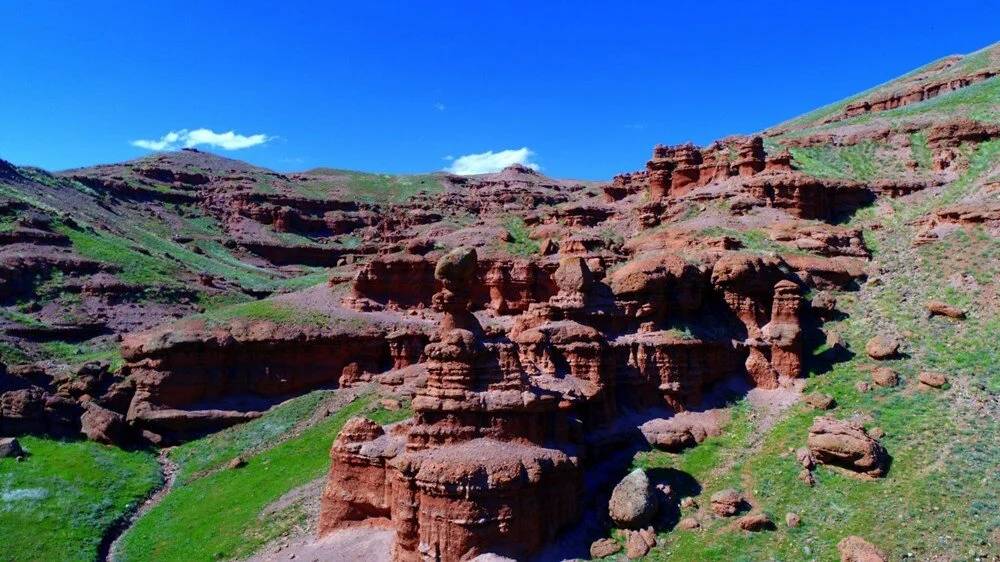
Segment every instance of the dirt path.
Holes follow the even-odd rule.
[[[282,562],[293,561],[316,562],[388,562],[391,558],[391,551],[394,539],[394,531],[387,529],[361,526],[337,531],[323,538],[317,539],[311,534],[298,537],[288,542],[270,547],[246,560],[246,562]]]
[[[162,501],[173,487],[176,477],[178,467],[168,456],[169,449],[162,449],[156,458],[163,478],[162,484],[136,509],[120,520],[108,530],[101,542],[98,552],[97,560],[104,562],[111,562],[117,559],[117,555],[121,540],[127,532],[139,519]]]

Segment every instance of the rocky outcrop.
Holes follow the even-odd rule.
[[[887,471],[889,457],[882,445],[868,434],[858,423],[838,420],[830,417],[823,416],[815,418],[808,434],[807,444],[812,457],[817,463],[838,466],[857,474],[872,477],[883,477]]]
[[[396,456],[404,445],[404,436],[387,434],[382,427],[365,418],[353,418],[345,424],[331,449],[331,463],[339,470],[331,470],[324,491],[318,528],[321,534],[355,523],[365,522],[389,524],[391,493],[386,471],[386,462]]]
[[[682,196],[697,187],[736,176],[748,177],[764,170],[766,157],[761,137],[730,137],[716,142],[703,150],[691,144],[672,146],[659,145],[654,148],[653,157],[646,165],[646,177],[649,199],[655,200],[668,196]],[[629,183],[623,178],[621,184]],[[772,167],[781,165],[776,163]]]
[[[351,294],[345,300],[345,305],[357,310],[378,310],[384,308],[430,308],[433,295],[440,289],[440,282],[434,278],[435,255],[421,255],[398,253],[375,258],[359,269],[353,281]],[[480,261],[475,281],[470,285],[472,307],[476,309],[489,308],[502,315],[516,314],[526,310],[531,303],[547,300],[555,291],[550,274],[533,260],[496,256]]]
[[[74,400],[51,394],[35,385],[31,387],[8,391],[0,394],[0,434],[13,435],[28,433],[48,434],[59,436],[73,436],[79,433],[81,408]]]
[[[460,249],[441,257],[434,270],[441,288],[432,298],[434,308],[442,314],[439,330],[426,348],[428,381],[413,400],[414,419],[397,449],[378,445],[389,438],[369,422],[351,421],[349,434],[339,437],[331,453],[333,461],[324,498],[321,532],[327,532],[359,518],[387,517],[396,531],[393,555],[396,560],[461,560],[488,552],[519,557],[538,550],[577,517],[581,476],[578,459],[544,444],[566,439],[555,426],[544,421],[556,416],[557,402],[531,386],[521,370],[503,368],[508,363],[517,361],[516,354],[502,346],[485,346],[482,328],[470,309],[478,265],[476,251]],[[365,489],[343,491],[352,485]]]
[[[781,173],[764,173],[748,178],[742,182],[744,195],[733,200],[732,207],[736,213],[755,207],[766,207],[780,209],[797,218],[828,221],[847,214],[874,201],[875,193],[868,187],[860,183],[838,180],[821,179],[797,172],[785,172]]]
[[[127,415],[129,422],[159,434],[172,434],[179,438],[191,432],[230,425],[251,419],[277,399],[324,386],[336,386],[346,374],[345,382],[353,382],[365,373],[381,373],[394,366],[403,366],[414,358],[415,353],[408,348],[412,340],[397,332],[398,326],[379,324],[358,313],[345,311],[340,319],[330,318],[330,326],[283,324],[269,321],[239,320],[212,326],[202,321],[187,321],[160,329],[128,336],[122,343],[122,353],[126,363],[121,372],[134,384],[135,391]],[[421,342],[419,334],[412,337]]]
[[[825,256],[848,256],[864,258],[870,258],[870,253],[864,242],[860,229],[848,228],[822,224],[803,224],[795,222],[781,222],[771,227],[770,236],[773,240],[788,243],[798,249]]]
[[[81,433],[91,440],[105,444],[124,445],[127,440],[128,428],[124,416],[90,401],[86,404],[84,413],[81,417]]]
[[[931,80],[927,82],[907,82],[903,88],[887,92],[883,92],[848,104],[844,108],[843,112],[826,119],[823,123],[831,123],[869,113],[875,113],[895,109],[920,102],[988,80],[1000,74],[1000,68],[987,68],[959,76],[951,77],[941,80]]]
[[[704,271],[673,254],[665,253],[649,253],[640,255],[613,272],[608,283],[625,315],[641,323],[661,324],[670,317],[675,318],[693,313],[701,307],[704,295],[708,288],[707,277]]]

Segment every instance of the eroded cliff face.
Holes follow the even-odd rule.
[[[855,289],[869,276],[869,250],[859,230],[838,223],[862,206],[937,186],[954,172],[941,165],[933,175],[907,175],[870,182],[814,177],[796,169],[786,149],[768,155],[760,138],[728,138],[703,150],[691,146],[657,147],[645,171],[619,176],[590,201],[563,204],[524,219],[539,247],[532,257],[498,266],[494,247],[424,252],[418,268],[422,285],[436,291],[415,304],[388,302],[381,309],[409,315],[415,308],[439,324],[421,356],[428,378],[413,399],[414,419],[380,432],[341,436],[334,445],[319,532],[325,533],[360,523],[383,525],[395,531],[395,560],[468,560],[486,552],[525,559],[573,527],[586,507],[586,483],[609,453],[628,449],[641,434],[644,446],[678,451],[721,431],[699,415],[709,397],[734,381],[759,389],[797,388],[810,341],[806,335],[832,313],[821,297],[807,304],[806,292]],[[977,126],[955,124],[928,146],[945,161],[949,144],[963,146],[994,137]],[[928,233],[946,221],[981,224],[993,220],[990,208],[975,212],[958,208],[928,219]],[[626,241],[607,234],[615,229],[635,235]],[[497,294],[510,304],[498,307]]]
[[[624,413],[678,411],[697,406],[713,386],[731,377],[747,377],[756,385],[773,388],[799,376],[801,298],[797,287],[778,266],[779,260],[726,252],[712,265],[698,267],[670,255],[644,256],[621,266],[607,283],[597,278],[581,257],[561,257],[552,277],[558,292],[514,317],[508,332],[486,329],[471,311],[480,265],[474,250],[458,249],[440,258],[434,272],[440,288],[431,301],[441,315],[438,330],[424,350],[428,379],[413,399],[414,419],[386,432],[362,418],[353,420],[331,449],[332,464],[323,498],[320,533],[360,523],[385,525],[395,530],[395,560],[466,560],[487,552],[522,558],[537,551],[575,523],[584,508],[583,477],[610,442],[626,443],[632,433],[619,425]],[[693,336],[668,327],[695,321],[701,326],[724,327]]]

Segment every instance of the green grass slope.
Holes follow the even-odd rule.
[[[892,560],[991,560],[1000,557],[1000,546],[993,535],[1000,526],[1000,467],[996,464],[1000,432],[994,397],[1000,392],[1000,341],[991,335],[1000,333],[1000,240],[979,229],[959,230],[935,242],[914,248],[915,218],[956,201],[976,190],[990,170],[1000,165],[1000,141],[982,144],[972,157],[970,170],[955,183],[906,201],[891,201],[891,212],[865,209],[854,218],[853,225],[863,228],[873,250],[880,281],[866,284],[859,292],[836,295],[848,317],[825,327],[841,335],[856,356],[827,370],[812,360],[806,391],[829,393],[839,404],[831,413],[840,418],[861,415],[867,427],[885,430],[883,442],[893,459],[888,475],[880,480],[860,480],[822,466],[816,471],[817,485],[810,488],[797,479],[800,468],[792,451],[804,445],[813,418],[822,414],[799,403],[768,428],[760,426],[760,418],[746,400],[735,406],[733,420],[725,433],[683,453],[648,452],[637,455],[635,465],[647,468],[673,468],[690,474],[703,487],[698,499],[704,506],[712,493],[731,486],[746,492],[778,524],[775,532],[747,533],[735,529],[731,520],[705,519],[703,530],[662,532],[648,559],[686,561],[839,560],[836,543],[846,535],[859,534],[889,552]],[[876,334],[895,334],[905,338],[904,358],[877,363],[864,356],[864,343]],[[854,384],[870,380],[870,368],[886,364],[900,373],[904,382],[898,387],[860,392]],[[923,304],[935,298],[970,311],[962,323],[926,315]],[[946,372],[952,381],[947,391],[918,389],[917,374],[925,369]],[[787,512],[800,514],[803,524],[789,529],[782,523]],[[689,508],[681,517],[696,514]]]
[[[140,519],[124,538],[120,558],[125,561],[178,561],[191,562],[245,557],[309,517],[300,504],[293,504],[266,517],[262,516],[266,508],[284,495],[324,475],[329,466],[329,447],[348,418],[363,414],[380,423],[390,423],[410,416],[405,410],[391,412],[373,407],[374,398],[370,395],[357,399],[311,427],[289,434],[297,419],[311,413],[316,396],[299,398],[301,402],[281,408],[256,421],[178,448],[170,456],[180,464],[178,483],[162,502]],[[239,469],[219,469],[238,454],[244,455],[248,465]]]
[[[1000,65],[1000,42],[964,56],[955,64],[943,70],[935,70],[952,57],[946,57],[923,66],[892,80],[789,120],[776,126],[772,130],[792,130],[800,132],[822,128],[823,121],[843,112],[847,105],[867,98],[894,92],[924,80],[942,81],[969,74],[987,67]],[[974,112],[984,104],[997,103],[996,90],[998,81],[994,79],[924,102],[877,115],[890,117],[949,108],[954,111]],[[838,126],[862,122],[871,119],[869,115],[835,123],[827,126]]]
[[[0,459],[0,561],[91,561],[95,559],[102,537],[115,521],[144,499],[161,481],[158,465],[152,454],[145,452],[129,452],[87,441],[63,441],[28,436],[20,438],[22,446],[30,454],[26,460]]]

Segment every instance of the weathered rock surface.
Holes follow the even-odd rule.
[[[943,316],[958,320],[962,320],[966,318],[966,313],[957,307],[948,304],[940,301],[930,301],[926,303],[926,307],[929,313],[933,316]]]
[[[757,513],[744,516],[737,520],[737,526],[744,531],[756,532],[768,530],[774,530],[775,526],[768,515],[764,513]]]
[[[879,335],[874,337],[867,342],[865,348],[867,355],[873,359],[880,360],[895,358],[898,354],[900,345],[898,341],[893,338]]]
[[[807,442],[810,453],[817,463],[832,465],[847,469],[855,473],[872,477],[880,477],[885,475],[889,459],[885,449],[856,422],[836,420],[830,417],[821,416],[816,418],[810,428]]]
[[[591,544],[589,551],[592,558],[603,558],[621,551],[622,547],[615,540],[606,538],[604,539],[598,539]]]
[[[808,393],[803,396],[804,402],[811,407],[821,410],[828,410],[834,407],[836,403],[833,397],[826,394],[818,393]]]
[[[126,441],[128,429],[124,416],[119,413],[106,409],[93,402],[88,402],[85,407],[85,411],[81,417],[81,432],[90,440],[106,444],[123,445]]]
[[[653,492],[648,478],[642,469],[636,469],[630,473],[614,487],[609,504],[609,515],[618,527],[636,529],[646,526],[655,515],[658,508],[658,498]]]
[[[746,508],[746,502],[742,494],[738,491],[734,489],[726,489],[715,493],[711,497],[711,508],[716,515],[727,517],[733,516]]]
[[[875,384],[881,387],[893,387],[899,384],[899,376],[897,372],[887,367],[878,367],[872,370],[872,379]]]
[[[919,373],[918,379],[921,386],[927,388],[927,387],[939,389],[944,387],[948,382],[947,376],[943,373],[931,371],[924,371]]]

